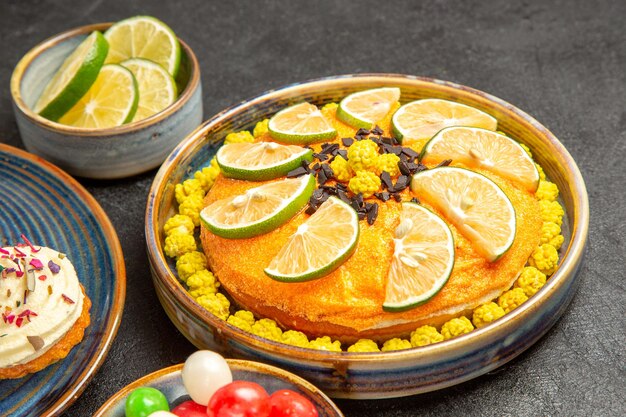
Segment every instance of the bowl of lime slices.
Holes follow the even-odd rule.
[[[11,91],[15,116],[20,134],[27,149],[77,176],[100,179],[122,178],[140,173],[160,165],[168,154],[182,139],[199,125],[202,119],[202,94],[199,64],[193,51],[163,22],[150,16],[136,16],[114,23],[103,23],[84,26],[66,31],[47,39],[27,52],[15,67],[11,80]]]

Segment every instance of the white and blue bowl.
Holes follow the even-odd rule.
[[[35,113],[32,108],[48,82],[66,58],[78,45],[87,36],[94,30],[105,31],[112,23],[101,23],[72,29],[50,38],[31,49],[20,61],[15,68],[11,80],[11,90],[14,111],[19,131],[25,146],[29,151],[42,157],[76,176],[99,179],[113,179],[131,176],[159,166],[176,145],[202,122],[202,93],[199,64],[192,50],[181,39],[181,67],[178,80],[180,95],[174,103],[162,111],[148,118],[116,127],[99,129],[77,128],[50,121]]]
[[[573,158],[553,134],[532,117],[512,105],[486,93],[450,82],[406,75],[388,74],[361,74],[332,77],[296,84],[268,92],[227,109],[205,122],[170,154],[155,177],[148,199],[146,215],[146,234],[148,253],[157,294],[168,316],[183,334],[198,347],[218,350],[227,355],[275,364],[311,381],[332,397],[359,399],[391,398],[426,392],[454,385],[478,376],[506,363],[527,349],[549,330],[563,313],[573,296],[578,283],[577,274],[582,261],[588,233],[589,207],[585,184]],[[497,118],[499,129],[529,146],[535,159],[558,186],[566,214],[563,225],[566,236],[558,268],[541,290],[518,308],[490,324],[459,337],[427,346],[398,351],[366,353],[331,352],[300,348],[275,342],[244,331],[214,316],[195,301],[177,279],[175,266],[163,253],[163,224],[175,211],[174,185],[188,178],[193,172],[209,163],[221,141],[228,132],[254,128],[255,123],[294,103],[305,101],[320,105],[340,99],[353,92],[378,87],[401,87],[403,102],[431,97],[457,101],[487,112]]]
[[[289,389],[302,395],[314,405],[318,412],[319,417],[343,417],[342,413],[332,401],[314,385],[293,374],[273,366],[251,361],[226,359],[233,374],[233,379],[254,382],[260,385],[270,394],[283,389]],[[180,364],[156,371],[137,380],[123,388],[106,401],[94,415],[94,417],[125,417],[125,402],[128,395],[134,390],[140,387],[149,387],[157,389],[165,395],[172,409],[181,403],[190,399],[183,384],[181,372],[184,364]]]

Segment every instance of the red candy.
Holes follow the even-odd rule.
[[[291,390],[279,390],[272,394],[269,401],[270,405],[270,412],[269,417],[318,417],[318,412],[314,405],[305,397]]]
[[[269,396],[263,387],[256,383],[245,381],[235,381],[217,390],[211,398],[208,404],[207,413],[208,417],[268,417],[270,413],[270,409]]]
[[[201,405],[191,400],[182,403],[170,411],[178,417],[206,417],[206,406]]]

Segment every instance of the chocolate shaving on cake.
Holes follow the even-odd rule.
[[[389,189],[393,187],[393,184],[389,172],[385,171],[383,171],[380,176],[382,183],[387,189]]]
[[[447,159],[442,161],[438,164],[437,164],[435,168],[440,167],[444,167],[450,165],[452,161],[452,159]]]
[[[417,197],[413,197],[410,201],[417,204],[421,204],[421,202]]]
[[[351,146],[354,142],[354,139],[350,138],[342,138],[342,142],[343,146],[347,147]]]
[[[384,202],[388,201],[390,199],[390,195],[389,192],[385,191],[382,192],[373,194],[375,197]]]
[[[288,171],[287,177],[290,178],[300,177],[300,176],[308,174],[308,170],[301,166],[289,172]]]
[[[367,210],[367,220],[369,225],[373,225],[377,217],[378,213],[378,204],[376,203],[371,203]]]

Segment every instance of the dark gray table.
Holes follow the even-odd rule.
[[[605,416],[626,414],[626,311],[625,307],[626,197],[626,1],[484,1],[324,2],[160,1],[54,1],[0,0],[0,141],[23,148],[10,105],[9,81],[12,69],[22,55],[38,42],[62,30],[89,23],[117,20],[137,14],[153,15],[166,21],[195,51],[201,64],[206,119],[225,107],[269,89],[301,80],[336,74],[364,72],[388,72],[414,74],[450,80],[492,93],[528,112],[553,131],[575,158],[586,180],[590,198],[592,215],[586,263],[580,275],[581,287],[566,314],[544,338],[518,358],[494,372],[458,386],[438,392],[401,399],[365,402],[337,401],[348,417],[440,415],[451,416]],[[195,349],[170,323],[159,304],[151,283],[144,246],[144,210],[147,193],[155,171],[128,179],[109,182],[81,181],[106,210],[116,228],[124,250],[128,276],[127,301],[121,327],[107,359],[80,399],[67,411],[66,416],[89,416],[112,394],[131,381],[157,369],[180,362]]]

